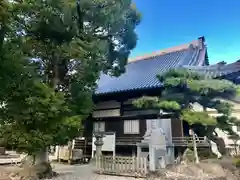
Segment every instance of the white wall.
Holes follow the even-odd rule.
[[[228,100],[222,100],[220,101],[227,102],[233,105],[233,111],[232,116],[238,118],[240,121],[240,103],[233,102]],[[223,138],[224,141],[227,147],[230,147],[231,144],[234,144],[233,140],[229,139],[227,134],[221,130],[219,129],[214,130],[217,132],[219,137]],[[207,111],[208,111],[210,115],[215,116],[215,117],[220,115],[220,113],[219,115],[215,109],[212,109],[208,108]],[[196,112],[197,111],[203,111],[203,108],[198,104],[194,104],[193,106]],[[237,127],[233,126],[235,127],[232,127],[232,128],[236,133],[240,135],[240,132],[237,132]],[[238,143],[240,146],[240,141]]]

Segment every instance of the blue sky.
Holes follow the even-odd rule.
[[[142,21],[136,30],[139,38],[137,46],[132,53],[130,57],[141,55],[155,51],[189,42],[201,36],[205,36],[208,49],[209,59],[211,64],[221,61],[225,61],[229,63],[240,59],[240,0],[134,0],[139,10],[142,14]]]

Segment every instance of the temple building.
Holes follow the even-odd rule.
[[[185,68],[205,74],[215,78],[222,78],[230,80],[239,84],[240,70],[240,61],[230,64],[226,64],[222,62],[215,65],[209,65],[208,54],[204,36],[192,41],[192,42],[178,46],[166,49],[150,54],[130,59],[126,67],[126,72],[118,77],[112,77],[105,74],[101,74],[96,91],[93,97],[94,102],[96,106],[91,116],[85,123],[85,130],[84,135],[86,138],[86,149],[94,155],[95,148],[93,132],[105,132],[104,143],[102,149],[104,153],[109,153],[125,155],[137,154],[139,145],[144,142],[144,139],[152,128],[151,122],[155,122],[155,128],[159,128],[163,130],[169,144],[176,149],[188,146],[184,140],[189,134],[188,124],[178,119],[176,119],[169,114],[155,109],[140,109],[133,106],[132,101],[137,98],[144,96],[157,96],[161,95],[163,84],[157,79],[156,75],[167,71],[173,68]],[[199,146],[210,146],[203,139],[203,137],[199,137]],[[149,151],[143,147],[141,153]],[[240,117],[240,106],[234,108],[238,108]],[[234,115],[238,116],[237,109]],[[214,110],[208,111],[214,114]],[[234,103],[238,104],[237,99]]]

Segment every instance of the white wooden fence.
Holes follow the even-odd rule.
[[[132,157],[114,156],[116,157],[110,156],[96,156],[96,164],[97,172],[101,173],[102,174],[114,175],[127,176],[142,177],[146,177],[146,176],[148,172],[148,162],[146,157],[142,157],[138,158],[136,157]]]

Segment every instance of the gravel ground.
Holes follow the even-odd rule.
[[[89,165],[70,165],[56,164],[51,165],[53,166],[54,171],[55,171],[60,174],[52,180],[138,180],[135,178],[127,177],[111,176],[99,175],[94,173],[93,170],[93,166]]]

